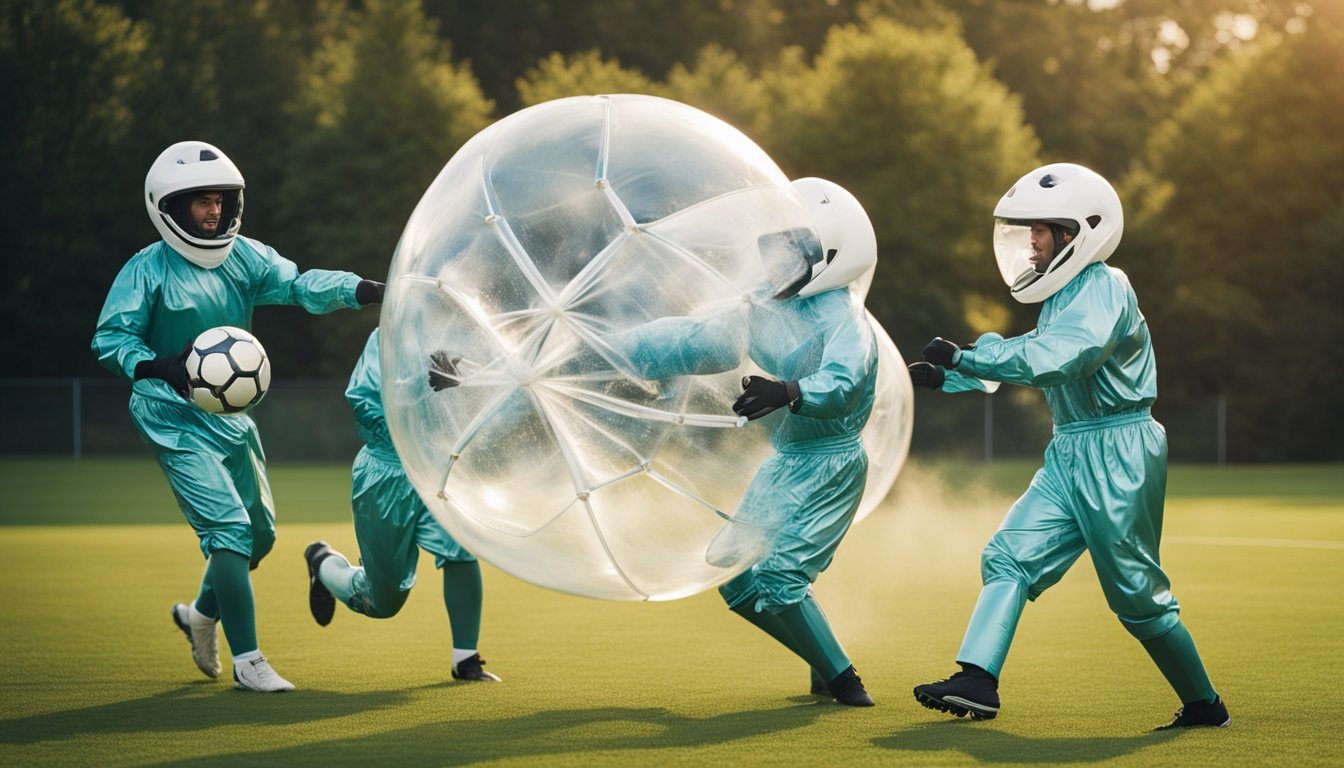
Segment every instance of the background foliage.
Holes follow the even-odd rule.
[[[1004,188],[1036,163],[1068,160],[1093,167],[1117,183],[1129,217],[1125,240],[1112,263],[1130,273],[1152,326],[1161,362],[1159,417],[1220,394],[1229,398],[1229,443],[1237,460],[1344,459],[1334,422],[1342,409],[1344,314],[1332,307],[1344,278],[1344,8],[1339,0],[827,0],[494,0],[320,0],[308,3],[245,0],[212,6],[157,0],[11,0],[0,6],[0,140],[6,148],[0,202],[6,280],[0,282],[0,319],[14,341],[0,363],[0,376],[101,375],[87,344],[107,288],[125,260],[155,237],[140,202],[143,174],[163,146],[189,137],[213,142],[229,153],[248,178],[245,230],[307,268],[339,268],[374,277],[384,274],[400,231],[424,188],[460,145],[491,121],[529,104],[579,93],[638,91],[676,98],[722,117],[755,138],[791,176],[824,175],[855,191],[877,225],[882,260],[868,304],[909,357],[933,334],[963,339],[984,330],[1024,333],[1034,322],[1036,308],[1010,302],[989,257],[989,213]],[[287,308],[258,311],[254,328],[287,368],[309,377],[346,374],[376,316],[366,312],[313,318]],[[939,408],[923,408],[916,439],[937,444]]]

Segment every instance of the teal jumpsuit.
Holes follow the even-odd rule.
[[[960,351],[943,386],[945,392],[981,389],[975,378],[1041,388],[1052,411],[1055,428],[1043,465],[984,549],[982,563],[983,588],[956,660],[976,665],[998,678],[1026,600],[1034,600],[1062,577],[1085,549],[1090,555],[1109,606],[1132,635],[1141,641],[1185,703],[1216,698],[1194,644],[1179,619],[1179,607],[1158,559],[1167,475],[1166,431],[1149,413],[1157,393],[1155,360],[1147,326],[1127,277],[1120,270],[1095,262],[1043,303],[1037,327],[1023,336],[1005,339],[993,333],[982,336],[972,348]]]
[[[444,597],[452,624],[455,648],[475,648],[479,628],[481,593],[480,570],[475,557],[460,546],[430,513],[408,479],[391,440],[382,399],[379,349],[380,331],[373,330],[350,378],[345,394],[355,413],[358,431],[364,443],[353,464],[352,508],[355,528],[360,551],[361,567],[350,568],[341,558],[328,558],[323,564],[321,580],[335,596],[353,610],[374,618],[389,618],[399,612],[416,580],[419,548],[435,556],[435,568],[444,569]]]
[[[237,237],[227,258],[212,270],[186,260],[162,240],[135,254],[117,275],[99,318],[91,347],[105,367],[130,380],[139,362],[177,353],[204,330],[225,325],[249,329],[255,305],[297,305],[316,315],[342,308],[359,308],[354,293],[360,277],[347,272],[312,270],[300,274],[295,264],[258,241]],[[220,551],[237,553],[255,568],[275,544],[274,507],[265,470],[265,458],[255,424],[248,415],[211,415],[180,396],[162,379],[135,380],[128,408],[134,425],[164,471],[181,510],[196,533],[202,553],[208,558]],[[219,612],[209,572],[196,605],[203,614],[213,617]],[[234,636],[226,617],[225,630],[235,655],[256,642]]]
[[[736,513],[739,518],[774,521],[780,527],[768,552],[755,565],[719,588],[728,606],[799,654],[829,681],[850,665],[811,595],[810,586],[830,564],[860,505],[869,461],[860,436],[874,404],[877,369],[876,343],[861,306],[856,308],[846,287],[807,297],[754,301],[747,310],[748,354],[770,377],[799,383],[800,398],[790,407],[765,417],[776,453],[761,464]],[[649,379],[732,370],[741,361],[731,317],[707,321],[678,318],[656,321],[630,333],[628,357],[639,374]]]

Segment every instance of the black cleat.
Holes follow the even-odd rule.
[[[830,696],[830,689],[825,680],[814,668],[810,668],[810,693],[814,695],[825,695]]]
[[[309,600],[310,611],[317,624],[326,627],[332,620],[335,610],[335,598],[317,576],[322,560],[337,553],[324,541],[315,541],[303,551],[310,578]]]
[[[501,678],[483,669],[485,662],[477,653],[459,662],[451,671],[452,679],[474,682],[500,682]]]
[[[859,707],[870,707],[876,704],[866,691],[853,665],[851,665],[828,683],[828,690],[838,704]]]
[[[1226,727],[1230,725],[1231,719],[1221,697],[1217,697],[1213,703],[1200,702],[1186,703],[1175,714],[1175,719],[1170,723],[1156,727],[1154,731],[1160,731],[1179,728],[1204,727]]]
[[[914,688],[914,698],[925,707],[950,713],[961,718],[969,714],[974,721],[992,719],[998,714],[1000,702],[997,690],[997,680],[983,669],[970,665],[964,665],[965,669],[941,681],[920,685]]]

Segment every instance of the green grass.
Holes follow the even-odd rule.
[[[255,575],[262,649],[300,690],[284,695],[243,694],[199,675],[167,609],[194,594],[203,563],[156,467],[149,460],[0,460],[0,765],[509,765],[1338,765],[1344,762],[1344,738],[1331,722],[1344,703],[1339,662],[1344,625],[1344,467],[1173,467],[1163,556],[1188,624],[1235,719],[1231,729],[1151,735],[1178,703],[1144,653],[1108,612],[1087,558],[1024,615],[1003,679],[1004,713],[994,722],[971,724],[920,708],[909,695],[912,685],[947,674],[979,588],[978,551],[1035,467],[1024,463],[910,465],[885,504],[850,535],[816,591],[879,707],[852,711],[806,696],[807,669],[770,640],[725,610],[713,593],[662,604],[605,603],[544,591],[488,567],[482,651],[503,685],[465,685],[448,682],[449,638],[436,573],[423,557],[420,583],[399,617],[375,622],[340,609],[331,627],[319,628],[308,617],[302,547],[318,536],[351,553],[356,551],[348,515],[348,466],[273,467],[271,475],[280,514],[278,547]]]

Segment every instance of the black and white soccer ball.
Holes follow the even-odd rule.
[[[196,337],[187,358],[186,364],[192,398],[199,407],[210,413],[231,415],[244,413],[262,399],[269,387],[271,374],[269,358],[260,342],[248,331],[233,326],[220,326],[205,331]]]

